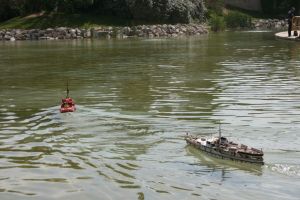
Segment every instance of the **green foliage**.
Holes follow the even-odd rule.
[[[18,15],[19,15],[19,11],[15,4],[16,3],[9,0],[0,0],[0,21],[2,21]]]
[[[293,6],[299,9],[300,4],[299,0],[261,0],[261,4],[262,6],[263,12],[269,14],[278,15],[282,14],[286,15],[287,11]]]
[[[33,29],[35,28],[42,29],[60,27],[88,28],[102,26],[124,26],[124,25],[128,26],[131,22],[130,20],[123,19],[115,17],[109,16],[103,16],[96,14],[90,13],[92,14],[77,14],[53,13],[49,15],[45,15],[34,17],[17,17],[6,21],[0,24],[0,29],[12,29],[16,28],[25,29]]]
[[[222,15],[224,6],[225,6],[225,4],[224,0],[205,0],[205,3],[208,9],[212,10],[214,12],[219,15]]]
[[[94,11],[100,7],[95,6],[100,4],[98,3],[104,0],[0,0],[0,21],[3,21],[13,17],[20,16],[37,12],[45,11],[50,12],[60,12],[71,13],[87,11]]]
[[[22,16],[34,13],[44,12],[45,11],[49,13],[64,13],[68,14],[83,13],[99,13],[102,15],[116,16],[122,18],[149,21],[156,21],[176,23],[187,23],[193,21],[203,21],[204,17],[203,16],[205,11],[204,0],[0,0],[0,21],[4,21],[13,17]]]
[[[229,28],[250,28],[251,26],[251,16],[248,15],[237,11],[230,11],[225,17],[226,26]]]
[[[222,16],[220,16],[214,13],[215,14],[212,14],[210,15],[209,24],[211,28],[211,30],[216,32],[221,31],[225,29],[225,24],[224,17]]]

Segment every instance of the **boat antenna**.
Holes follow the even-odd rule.
[[[66,98],[69,98],[69,85],[67,80],[67,94]]]
[[[221,123],[219,123],[219,138],[221,138]]]

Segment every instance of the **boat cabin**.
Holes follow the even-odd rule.
[[[69,98],[64,98],[66,99],[62,99],[62,102],[61,107],[70,107],[75,105],[73,99]]]

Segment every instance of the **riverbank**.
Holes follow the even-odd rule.
[[[208,29],[202,24],[182,24],[170,25],[165,24],[161,25],[143,25],[128,27],[130,26],[122,27],[98,27],[85,29],[83,28],[71,28],[65,27],[42,29],[32,29],[28,30],[20,29],[8,29],[0,30],[0,40],[8,41],[23,40],[47,40],[70,39],[97,38],[117,38],[140,37],[147,37],[151,38],[158,37],[169,37],[186,36],[208,34]]]
[[[156,25],[149,25],[127,26],[98,26],[91,28],[83,28],[79,27],[77,28],[63,27],[40,29],[4,29],[0,30],[0,41],[30,40],[48,40],[71,39],[98,38],[117,38],[140,37],[154,38],[161,37],[172,37],[185,36],[202,35],[208,33],[208,27],[203,24],[178,24],[174,25],[168,24],[160,24]],[[252,22],[252,30],[287,30],[287,24],[286,20],[272,19],[253,19]]]
[[[288,25],[287,21],[283,19],[284,20],[276,19],[253,19],[252,21],[252,25],[253,29],[260,30],[287,30],[288,26]]]

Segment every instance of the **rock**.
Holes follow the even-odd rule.
[[[76,35],[80,35],[81,34],[81,30],[79,28],[75,28],[75,31]]]
[[[11,35],[6,33],[3,38],[5,40],[10,40],[12,36]]]
[[[142,31],[140,29],[137,36],[140,37],[145,37],[147,35]]]
[[[99,38],[104,38],[108,37],[109,33],[108,31],[104,31],[100,30],[101,31],[96,31],[95,34],[96,37]]]
[[[81,29],[77,28],[73,29],[69,28],[61,27],[53,29],[50,28],[45,30],[36,29],[28,30],[22,30],[18,29],[10,30],[0,30],[0,40],[11,40],[12,37],[16,40],[38,40],[69,39],[73,39],[92,38],[90,37],[99,38],[124,38],[136,36],[137,37],[176,37],[179,35],[194,35],[203,34],[208,32],[206,28],[199,24],[183,24],[169,25],[165,24],[163,25],[142,25],[130,27],[101,27],[90,29]],[[283,22],[279,21],[280,22],[267,23],[269,24],[264,23],[263,26],[272,26],[281,27]]]
[[[12,33],[10,31],[6,31],[5,34],[5,35],[12,36]]]
[[[68,33],[67,33],[64,38],[67,39],[71,39],[71,35]]]
[[[10,41],[15,41],[16,40],[13,36],[12,38],[11,36]]]
[[[15,37],[16,40],[25,40],[25,38],[23,34],[19,33],[20,34],[16,34]]]
[[[40,37],[44,36],[46,32],[45,30],[39,30],[38,35]]]
[[[128,36],[131,35],[132,30],[131,29],[130,27],[124,27],[122,31],[123,34]]]
[[[275,30],[273,29],[282,30],[287,28],[287,24],[286,20],[273,19],[269,19],[263,20],[265,19],[261,19],[259,20],[253,20],[252,25],[253,28],[258,29],[268,29]]]
[[[50,37],[57,38],[59,34],[59,32],[54,31],[51,35]]]
[[[275,29],[280,29],[281,27],[281,23],[275,23]]]
[[[24,34],[25,41],[26,40],[30,40],[31,38],[30,34],[28,33]]]
[[[33,40],[38,40],[39,36],[38,38],[38,33],[32,33],[31,35],[30,33],[30,38]]]
[[[154,38],[154,34],[150,33],[149,33],[148,37],[150,38]]]
[[[60,35],[56,38],[59,39],[65,39],[65,36],[61,35]]]
[[[68,32],[72,35],[76,35],[76,30],[74,29],[70,29]]]
[[[91,35],[91,30],[90,29],[85,32],[87,33],[85,33],[87,38],[91,38],[92,34]]]
[[[45,36],[43,37],[39,37],[39,40],[54,40],[54,38],[53,37],[49,37]]]
[[[44,31],[48,34],[53,33],[54,29],[50,28],[49,28]],[[40,31],[39,29],[38,31]]]
[[[30,29],[32,30],[28,30],[28,33],[31,35],[35,34],[36,32],[37,34],[39,30],[35,29]]]
[[[14,29],[13,32],[14,35],[19,34],[21,34],[21,30],[19,29]]]
[[[72,39],[76,39],[77,37],[76,33],[73,32],[70,34]]]
[[[55,29],[58,31],[61,32],[67,31],[67,28],[65,27],[59,27]]]

